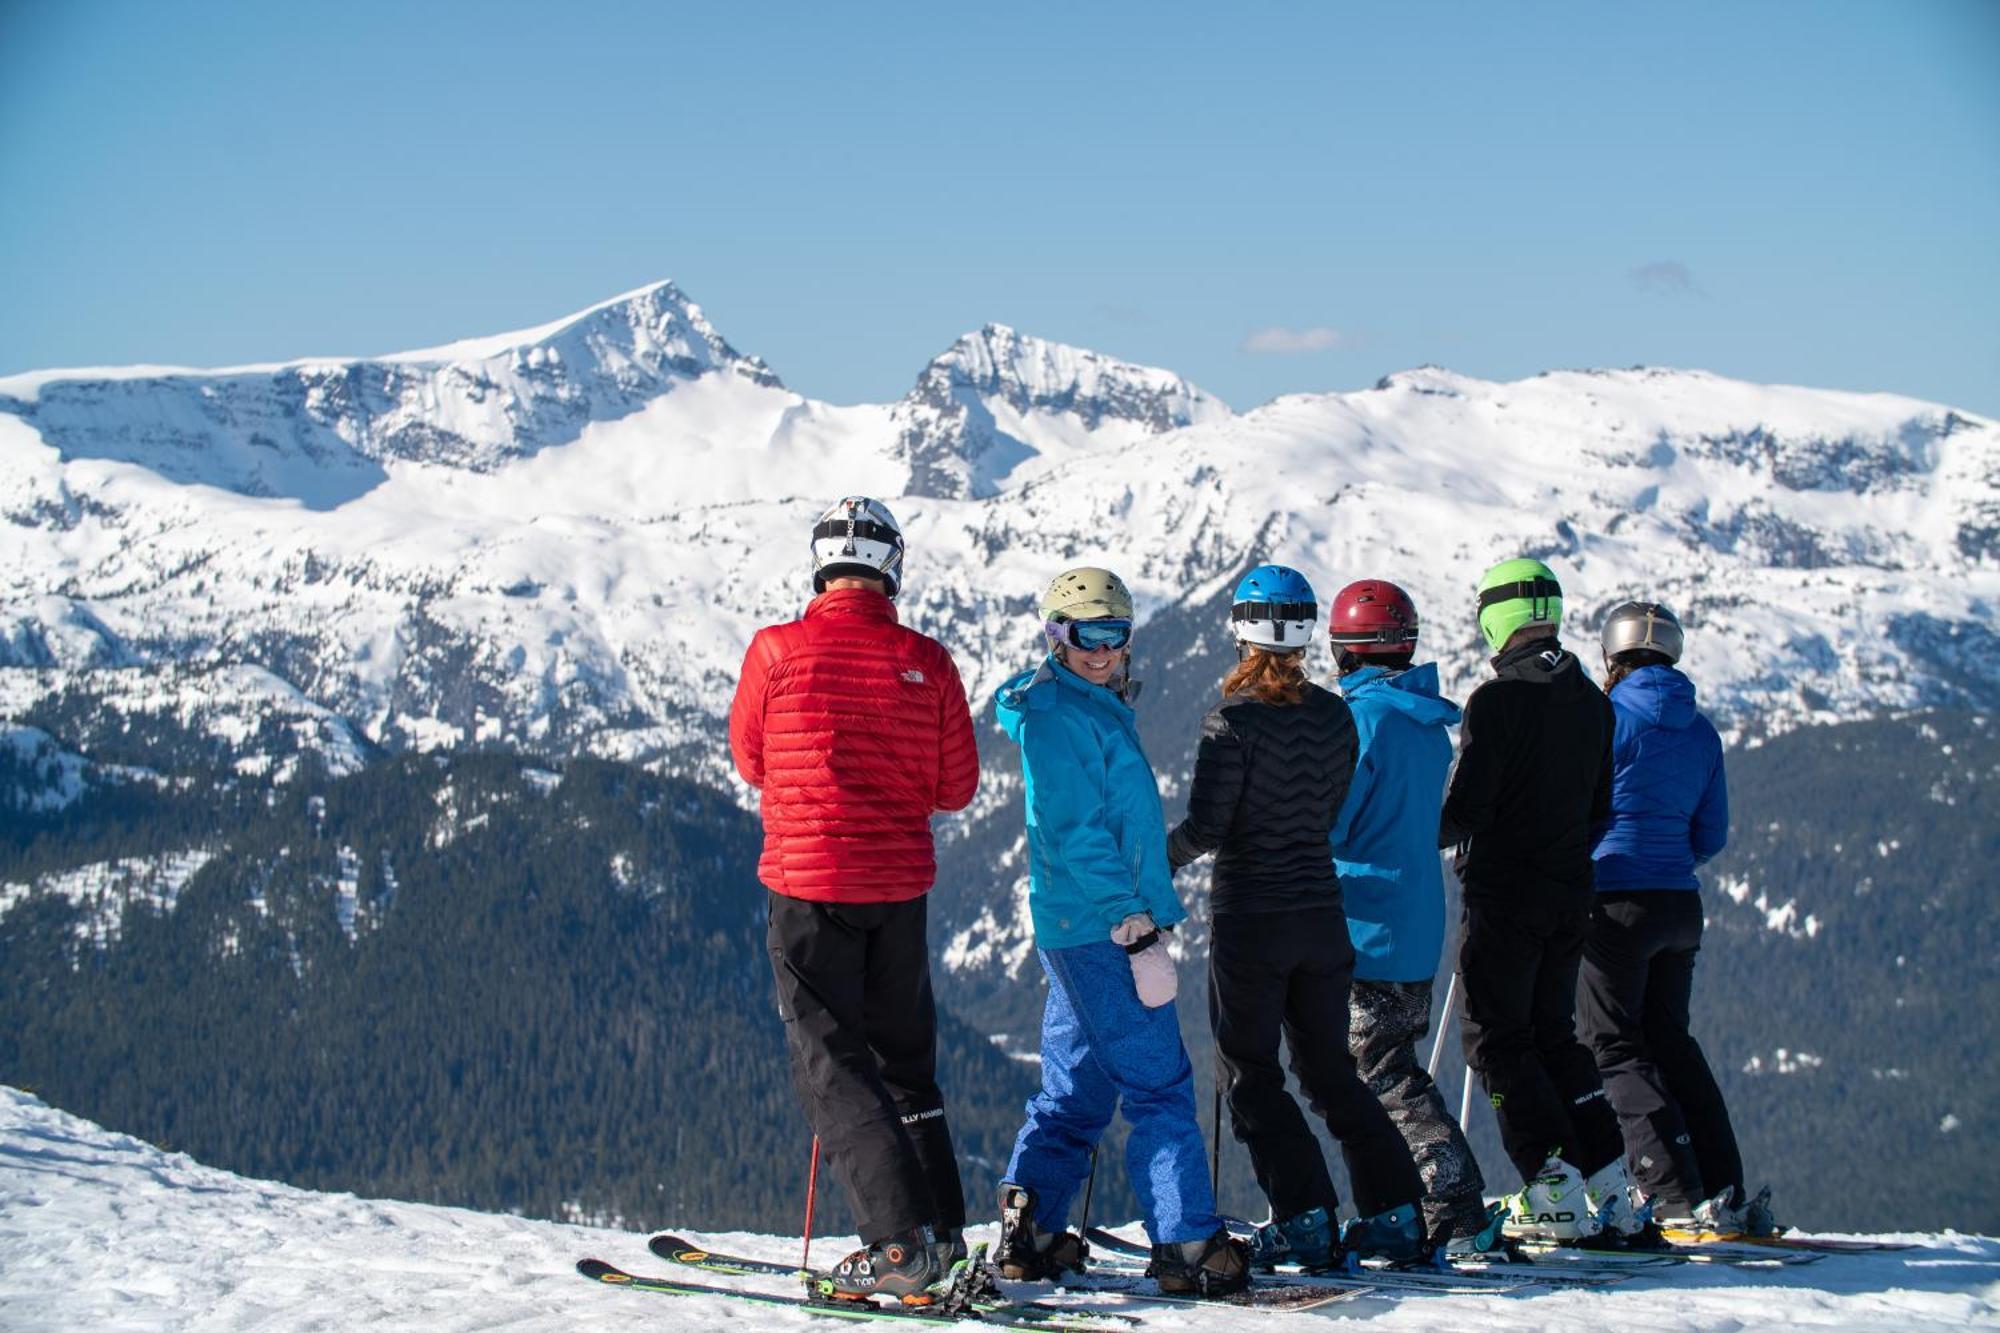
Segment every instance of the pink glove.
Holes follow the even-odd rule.
[[[1130,914],[1112,931],[1111,939],[1127,950],[1139,999],[1147,1008],[1156,1008],[1172,1003],[1178,991],[1174,962],[1167,950],[1163,934],[1155,925],[1149,913]]]

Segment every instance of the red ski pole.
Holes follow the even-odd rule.
[[[817,1170],[819,1165],[821,1145],[819,1137],[814,1135],[809,1169],[808,1190],[805,1213],[801,1269],[810,1272],[809,1258],[816,1193]]]

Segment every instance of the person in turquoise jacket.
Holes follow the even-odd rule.
[[[1001,1239],[996,1261],[1003,1277],[1047,1281],[1080,1266],[1086,1250],[1067,1224],[1068,1208],[1090,1172],[1095,1145],[1120,1107],[1130,1126],[1125,1159],[1153,1247],[1151,1272],[1165,1291],[1221,1295],[1247,1286],[1249,1255],[1217,1216],[1195,1105],[1192,1072],[1175,1013],[1175,968],[1163,935],[1187,916],[1172,886],[1166,847],[1166,825],[1153,772],[1141,745],[1129,700],[1133,604],[1123,582],[1106,570],[1081,567],[1058,575],[1039,606],[1052,651],[1039,667],[1006,681],[995,700],[999,723],[1022,750],[1032,921],[1048,987],[1041,1039],[1041,1088],[1029,1102],[1001,1188]]]
[[[1474,1250],[1498,1245],[1498,1226],[1483,1202],[1483,1178],[1464,1135],[1414,1051],[1429,1028],[1433,984],[1444,940],[1444,893],[1435,833],[1454,750],[1449,730],[1461,718],[1458,706],[1440,696],[1436,663],[1413,665],[1419,628],[1416,606],[1404,590],[1384,579],[1353,582],[1336,593],[1329,622],[1341,690],[1355,721],[1360,746],[1356,772],[1331,837],[1356,962],[1349,1002],[1349,1048],[1363,1081],[1380,1101],[1411,1151],[1424,1185],[1425,1224],[1432,1240]]]

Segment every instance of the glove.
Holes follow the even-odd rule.
[[[1139,999],[1147,1008],[1157,1008],[1171,1003],[1177,994],[1177,981],[1174,963],[1166,947],[1164,938],[1148,912],[1130,914],[1112,931],[1111,938],[1125,949],[1129,958]]]

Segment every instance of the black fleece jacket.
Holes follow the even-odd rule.
[[[1494,659],[1495,678],[1475,688],[1464,708],[1458,755],[1441,812],[1439,846],[1459,846],[1457,868],[1466,892],[1492,896],[1527,896],[1550,903],[1587,906],[1592,883],[1591,828],[1610,811],[1614,714],[1609,700],[1554,637],[1534,638]]]
[[[1346,796],[1356,764],[1358,735],[1345,701],[1317,685],[1308,685],[1305,697],[1296,705],[1271,704],[1243,695],[1228,696],[1204,717],[1186,817],[1169,835],[1168,858],[1175,869],[1215,850],[1212,912],[1270,912],[1341,904],[1329,837]]]

